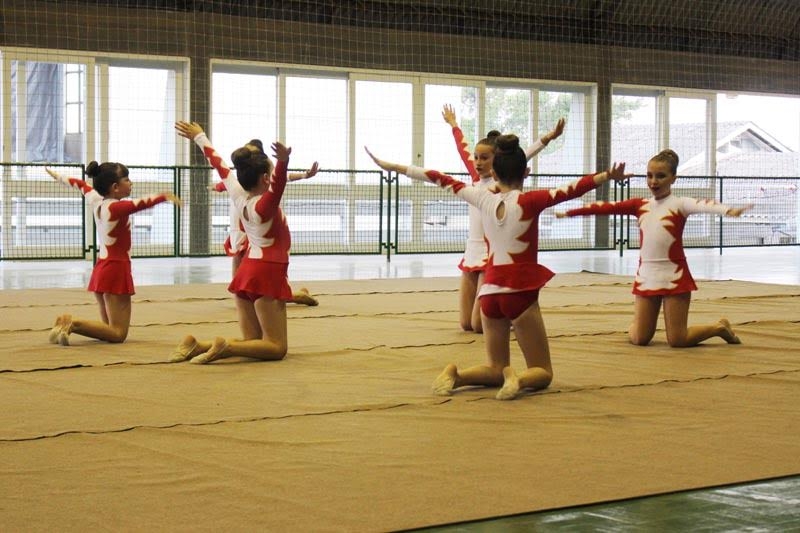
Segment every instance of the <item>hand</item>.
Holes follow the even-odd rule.
[[[380,159],[370,152],[370,151],[365,145],[364,149],[377,166],[384,170],[389,171],[395,170],[395,165],[389,162]]]
[[[171,192],[163,192],[162,195],[166,197],[167,200],[179,207],[182,207],[182,203],[181,199]]]
[[[319,169],[319,165],[317,161],[315,161],[312,165],[305,173],[304,179],[306,179],[310,178],[314,176],[318,173]]]
[[[633,176],[633,173],[625,173],[625,165],[627,165],[623,162],[621,163],[614,163],[611,168],[606,171],[607,176],[609,180],[613,180],[619,182],[624,181],[628,179]]]
[[[752,209],[754,206],[754,204],[749,204],[739,208],[731,208],[726,211],[726,216],[738,217],[746,211]]]
[[[279,161],[288,161],[291,153],[291,148],[284,145],[278,141],[276,141],[271,145],[274,155],[275,159]]]
[[[442,111],[442,115],[445,121],[452,127],[457,127],[458,125],[456,119],[456,115],[453,107],[449,104],[445,104]]]
[[[549,144],[549,142],[561,136],[563,133],[565,126],[565,120],[562,116],[558,121],[554,129],[543,136],[542,141],[545,144]]]
[[[48,167],[45,167],[45,170],[53,179],[58,180],[59,180],[59,174],[53,170]]]
[[[179,135],[188,139],[192,140],[199,134],[204,133],[204,131],[198,123],[194,122],[177,121],[175,124],[175,128],[178,134]]]

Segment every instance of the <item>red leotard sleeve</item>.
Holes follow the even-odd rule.
[[[282,196],[286,186],[288,161],[283,161],[279,160],[275,166],[275,170],[270,180],[270,185],[267,191],[263,193],[255,207],[256,212],[261,216],[263,220],[271,219],[277,213]]]

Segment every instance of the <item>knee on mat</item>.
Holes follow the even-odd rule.
[[[629,336],[629,342],[636,346],[647,346],[652,339],[652,335],[650,336],[642,336],[631,333]]]
[[[113,343],[123,343],[127,338],[128,330],[115,330],[113,335],[108,339],[108,342]]]

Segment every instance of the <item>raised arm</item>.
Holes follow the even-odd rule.
[[[462,131],[457,123],[456,116],[454,109],[451,105],[445,104],[442,111],[442,115],[446,123],[451,126],[454,139],[458,153],[473,182],[480,181],[480,176],[475,167],[475,163]]]
[[[277,162],[273,173],[270,177],[270,185],[263,193],[256,204],[255,208],[259,215],[264,219],[268,219],[273,217],[277,211],[287,182],[287,170],[291,148],[287,147],[281,143],[276,141],[272,145],[273,153]]]
[[[176,132],[181,136],[195,142],[199,148],[203,151],[204,155],[211,166],[215,169],[222,180],[226,180],[229,177],[231,170],[224,162],[222,158],[214,149],[201,126],[195,122],[177,121],[175,125]]]

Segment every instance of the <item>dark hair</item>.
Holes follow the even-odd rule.
[[[485,134],[487,135],[476,144],[481,145],[486,145],[494,148],[496,145],[496,140],[501,134],[498,130],[492,130]]]
[[[654,161],[667,164],[671,171],[672,175],[676,175],[679,162],[679,158],[676,152],[670,149],[665,149],[660,152],[651,158],[650,161]]]
[[[263,144],[261,140],[259,139],[251,139],[245,146],[249,145],[252,146],[256,147],[260,153],[265,154]]]
[[[518,137],[513,134],[507,134],[498,136],[495,143],[495,152],[492,166],[496,176],[502,182],[509,185],[517,183],[524,180],[527,164],[527,159],[524,151],[520,146]]]
[[[237,173],[237,178],[239,182],[245,190],[249,190],[256,186],[260,178],[264,174],[271,175],[273,168],[272,162],[267,155],[262,152],[255,152],[244,146],[234,151],[231,156],[232,162]]]
[[[100,164],[96,161],[92,161],[86,166],[85,174],[93,179],[93,187],[97,192],[103,196],[107,196],[110,192],[112,186],[123,178],[128,176],[129,172],[126,166],[120,163],[112,162],[105,162]]]

